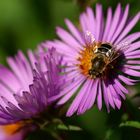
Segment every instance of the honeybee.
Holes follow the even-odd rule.
[[[94,77],[98,77],[102,76],[102,75],[105,71],[108,66],[111,63],[112,59],[113,55],[114,57],[115,52],[113,48],[112,48],[113,46],[107,43],[102,43],[104,44],[100,44],[100,46],[96,46],[96,48],[93,52],[93,57],[91,61],[91,69],[89,69],[89,75],[91,75],[94,79]]]
[[[85,39],[86,39],[86,46],[89,47],[93,47],[93,53],[92,51],[93,55],[91,56],[93,56],[91,60],[91,67],[88,71],[88,73],[90,76],[90,77],[94,78],[99,77],[105,74],[108,68],[113,68],[113,65],[111,65],[111,62],[117,58],[120,54],[119,51],[116,51],[114,46],[111,44],[105,42],[105,43],[98,42],[98,44],[95,40],[92,34],[90,33],[92,32],[87,31]]]

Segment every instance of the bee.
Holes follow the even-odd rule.
[[[112,45],[107,43],[103,43],[101,44],[99,45],[101,46],[96,46],[95,50],[93,52],[93,56],[94,56],[91,60],[91,69],[89,69],[89,75],[93,77],[94,79],[94,77],[98,77],[102,76],[102,75],[105,71],[107,67],[111,62],[112,60],[113,55],[114,57],[115,52]]]
[[[128,44],[121,44],[117,46],[111,44],[107,42],[96,42],[96,41],[93,35],[90,31],[86,31],[85,36],[86,47],[89,48],[93,48],[92,51],[93,55],[92,53],[91,65],[88,71],[88,75],[93,78],[99,77],[102,76],[107,73],[109,69],[113,69],[116,63],[117,63],[116,59],[121,56],[122,56],[123,53],[122,52],[129,47]]]

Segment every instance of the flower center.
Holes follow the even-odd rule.
[[[79,63],[78,66],[82,74],[86,75],[88,77],[93,79],[97,77],[105,76],[108,68],[112,68],[113,66],[109,64],[113,61],[113,60],[115,53],[114,49],[111,47],[113,46],[108,43],[94,43],[94,44],[87,46],[80,52],[80,55],[78,59]]]
[[[6,134],[11,135],[15,133],[17,132],[15,131],[18,131],[23,125],[23,123],[19,122],[21,123],[17,123],[3,126],[3,128],[6,133]]]

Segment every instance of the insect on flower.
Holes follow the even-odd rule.
[[[73,99],[71,104],[67,112],[67,116],[73,115],[74,113],[81,114],[92,107],[96,103],[100,111],[104,100],[108,113],[110,110],[110,106],[114,109],[120,109],[122,103],[122,99],[126,98],[125,94],[128,94],[128,91],[125,85],[133,85],[137,82],[136,78],[140,76],[140,60],[139,62],[140,54],[140,40],[140,32],[130,33],[132,29],[140,19],[140,15],[139,11],[132,19],[128,18],[129,8],[128,4],[123,11],[120,3],[117,7],[113,15],[111,6],[107,9],[107,16],[108,17],[104,18],[104,13],[101,5],[97,3],[95,12],[89,7],[80,15],[79,22],[80,28],[77,28],[70,20],[66,19],[65,22],[68,28],[69,32],[60,27],[57,27],[56,32],[60,39],[56,39],[53,41],[47,41],[44,43],[44,47],[51,46],[55,47],[57,51],[64,56],[64,61],[66,62],[67,66],[65,70],[68,76],[67,81],[73,80],[72,84],[68,85],[66,90],[65,90],[59,95],[51,99],[54,100],[59,99],[57,104],[61,105],[65,103],[71,99]]]
[[[120,51],[126,49],[127,49],[128,45],[127,43],[121,45],[121,49],[115,49],[115,45],[114,47],[112,44],[105,42],[97,42],[96,44],[96,41],[94,37],[91,32],[87,31],[86,31],[85,35],[85,39],[86,47],[84,51],[81,51],[81,57],[78,58],[79,61],[86,60],[86,55],[84,54],[88,51],[89,54],[91,54],[91,61],[89,65],[88,71],[86,66],[84,70],[84,67],[85,63],[80,63],[79,68],[80,66],[81,70],[92,78],[100,77],[106,75],[106,73],[109,69],[113,69],[113,65],[115,64],[111,64],[112,62],[115,63],[115,60],[120,56],[124,54]]]

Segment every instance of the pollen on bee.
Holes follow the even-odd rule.
[[[79,57],[77,59],[79,63],[77,65],[79,68],[80,72],[90,78],[95,79],[96,77],[100,77],[107,74],[108,69],[112,69],[115,68],[111,65],[109,64],[111,63],[113,59],[112,59],[114,55],[114,50],[113,50],[111,45],[107,43],[95,42],[93,43],[95,44],[91,44],[87,46],[85,46],[83,50],[79,52]]]

